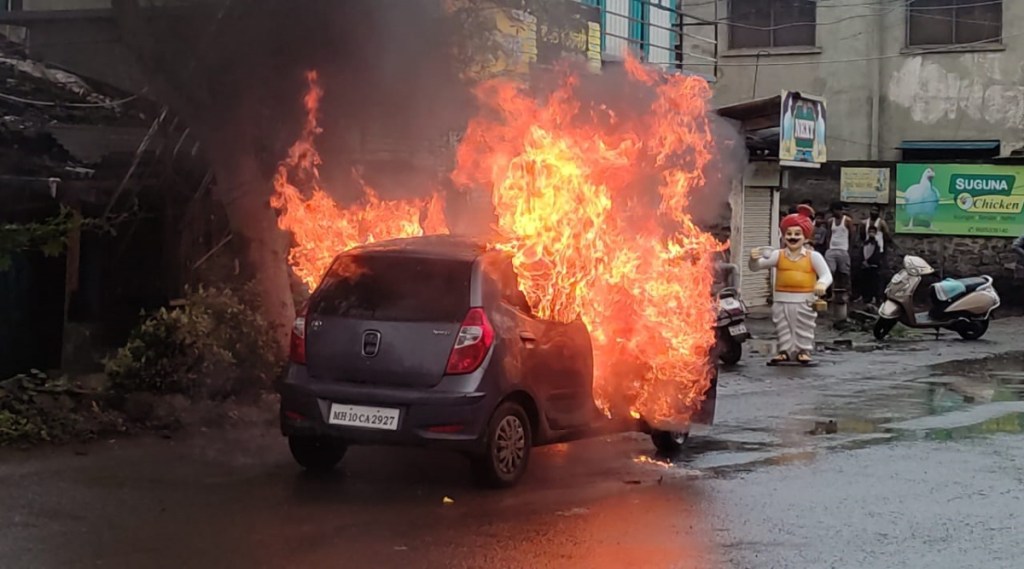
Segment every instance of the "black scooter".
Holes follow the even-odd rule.
[[[742,344],[751,337],[745,323],[748,312],[746,305],[740,298],[737,290],[731,287],[720,290],[717,295],[718,303],[718,313],[716,325],[716,343],[715,350],[721,362],[727,365],[735,365],[742,357]]]

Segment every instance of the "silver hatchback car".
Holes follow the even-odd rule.
[[[560,323],[536,318],[519,287],[510,258],[475,241],[439,236],[394,240],[352,249],[339,255],[309,301],[305,314],[295,320],[288,373],[279,383],[281,429],[298,464],[310,470],[333,469],[351,445],[431,446],[467,453],[481,482],[498,487],[514,485],[526,470],[532,447],[614,432],[636,431],[650,433],[658,449],[669,454],[680,450],[689,434],[653,430],[641,419],[608,419],[594,404],[592,346],[588,330],[582,322]],[[713,421],[718,373],[694,422],[709,424]]]

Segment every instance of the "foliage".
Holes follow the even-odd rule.
[[[39,222],[21,223],[8,223],[0,224],[0,271],[10,268],[13,256],[18,253],[26,251],[39,251],[50,258],[64,253],[68,237],[74,229],[113,232],[114,220],[91,218],[81,218],[71,209],[65,206],[61,206],[60,212],[56,215]]]
[[[201,288],[189,292],[181,306],[161,309],[147,316],[131,334],[126,344],[104,362],[113,391],[124,394],[138,392],[165,394],[179,393],[194,398],[203,397],[217,399],[259,391],[266,388],[280,370],[282,362],[277,359],[277,344],[270,328],[251,306],[251,287],[237,295],[231,289]]]
[[[98,393],[75,386],[65,378],[51,378],[36,369],[26,374],[20,374],[0,382],[0,445],[14,443],[30,443],[42,441],[60,441],[104,431],[121,429],[121,424],[118,418],[112,414],[102,411],[97,402]]]

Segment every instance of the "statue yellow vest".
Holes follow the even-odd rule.
[[[796,260],[791,260],[784,250],[779,252],[778,262],[776,266],[776,278],[775,289],[779,292],[802,293],[813,293],[818,278],[812,265],[810,254],[806,253]]]

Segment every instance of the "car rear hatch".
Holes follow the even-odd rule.
[[[306,339],[307,366],[314,379],[409,387],[433,387],[443,378],[449,356],[469,307],[472,264],[471,260],[423,257],[382,253],[366,253],[340,257],[311,299],[308,316],[309,327]]]

